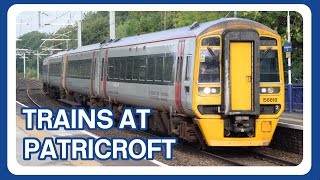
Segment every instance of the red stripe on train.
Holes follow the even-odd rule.
[[[179,67],[179,72],[175,72],[180,74],[177,74],[177,76],[179,76],[175,83],[175,101],[177,108],[180,113],[185,113],[182,105],[181,98],[181,85],[182,67],[180,61],[184,61],[183,60],[184,50],[184,40],[180,40],[178,44],[178,51],[177,56],[178,54],[177,62],[177,70]],[[179,58],[180,60],[179,62],[178,60]],[[178,80],[179,78],[179,82]]]
[[[175,90],[176,94],[175,92],[176,100],[176,104],[177,108],[180,113],[184,113],[184,112],[181,101],[181,83],[177,82],[175,85]]]

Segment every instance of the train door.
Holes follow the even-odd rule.
[[[105,53],[103,49],[101,48],[100,47],[99,54],[98,67],[97,71],[99,81],[98,84],[97,91],[98,91],[100,96],[104,95],[103,94],[103,82],[104,78],[103,74],[104,68],[104,53]]]
[[[103,74],[102,73],[103,81],[103,87],[102,89],[103,93],[102,93],[104,98],[108,97],[107,96],[107,77],[108,71],[107,73],[108,69],[108,49],[104,49],[101,51],[104,51],[104,56],[101,57],[104,57],[102,62],[103,64],[102,72]]]
[[[230,70],[231,72],[230,77],[231,99],[231,110],[241,110],[252,111],[252,92],[251,88],[252,84],[252,46],[251,42],[230,42]]]
[[[98,79],[98,72],[96,71],[97,69],[98,64],[97,62],[99,58],[99,51],[93,51],[92,61],[91,68],[91,83],[90,87],[91,91],[90,89],[91,94],[90,92],[91,97],[96,97],[98,94],[98,90],[97,92],[99,80]]]
[[[68,55],[64,55],[63,57],[62,66],[61,81],[62,88],[65,90],[67,90],[66,83],[66,73],[67,67]]]
[[[182,94],[181,92],[183,108],[185,109],[192,110],[192,102],[191,104],[192,96],[192,81],[191,77],[193,64],[192,54],[187,54],[185,58],[184,59],[182,77],[181,82],[182,90],[181,88]]]
[[[182,98],[185,97],[185,90],[186,89],[182,88],[181,81],[182,83],[182,78],[184,59],[184,54],[185,44],[185,40],[179,40],[178,45],[177,61],[176,65],[176,69],[175,86],[175,101],[177,109],[179,113],[185,113],[182,103]]]
[[[227,32],[224,37],[224,72],[224,98],[225,112],[231,114],[238,114],[255,115],[259,114],[260,109],[259,102],[259,84],[260,78],[259,73],[260,69],[259,64],[260,59],[259,48],[259,36],[256,31],[248,30],[237,30]]]

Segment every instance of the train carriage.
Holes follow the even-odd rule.
[[[62,82],[63,77],[64,79],[63,67],[64,69],[63,59],[63,55],[67,52],[63,51],[49,57],[44,60],[43,65],[43,87],[45,92],[50,92],[51,95],[55,97],[59,97],[60,93],[63,91]]]
[[[281,114],[284,109],[284,78],[283,74],[281,38],[277,33],[266,26],[253,21],[239,18],[225,18],[218,20],[201,24],[195,23],[190,26],[114,40],[97,44],[82,47],[66,52],[63,56],[62,79],[66,79],[65,83],[60,83],[62,90],[59,97],[64,97],[82,104],[97,107],[110,107],[120,114],[124,106],[134,107],[145,106],[153,108],[153,115],[148,126],[153,130],[179,137],[190,142],[197,142],[211,146],[264,146],[269,145]],[[49,64],[54,62],[54,58],[48,57]],[[49,80],[51,75],[49,70]]]

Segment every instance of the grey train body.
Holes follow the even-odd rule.
[[[193,80],[193,71],[196,43],[196,36],[189,32],[189,35],[185,38],[174,38],[167,40],[157,40],[145,43],[130,45],[118,46],[116,42],[101,44],[95,44],[59,53],[44,60],[44,68],[48,68],[47,73],[43,75],[43,82],[51,87],[62,89],[67,92],[72,92],[81,94],[87,96],[115,102],[120,104],[131,105],[137,107],[142,106],[151,107],[160,111],[174,111],[178,110],[176,103],[175,87],[174,84],[176,80],[177,62],[179,48],[178,45],[179,41],[184,41],[184,45],[183,56],[185,60],[188,56],[188,64],[183,63],[181,79],[185,79],[186,69],[188,69],[190,76],[187,81],[183,81],[181,92],[181,103],[184,113],[193,117],[192,108],[192,88],[191,83]],[[113,57],[115,62],[121,58],[129,58],[141,57],[146,59],[153,58],[163,58],[161,62],[165,63],[167,55],[171,57],[172,72],[170,81],[165,81],[163,77],[158,80],[150,80],[147,76],[145,80],[129,81],[124,76],[123,80],[117,80],[110,78],[105,59],[106,57],[109,64]],[[85,61],[89,61],[89,63],[84,63],[91,75],[81,78],[70,75],[70,64],[74,63],[78,64]],[[53,73],[54,68],[62,68],[57,72],[61,72],[59,76]],[[106,81],[106,92],[104,95],[104,78]],[[189,86],[188,92],[185,91],[184,84]],[[64,64],[66,67],[66,78],[64,75]],[[175,33],[181,34],[180,30],[175,29]],[[67,57],[67,63],[63,62],[64,57]],[[61,66],[53,65],[60,62]],[[63,86],[63,79],[65,78],[65,86]],[[190,67],[186,68],[187,64]],[[167,76],[163,73],[162,76]],[[118,42],[125,41],[125,39]],[[146,66],[150,65],[146,63]]]

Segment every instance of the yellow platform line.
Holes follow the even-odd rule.
[[[20,117],[17,114],[16,117],[16,125],[26,133],[29,135],[29,136],[38,138],[41,141],[43,141],[45,137],[53,137],[53,136],[49,134],[42,130],[43,131],[32,129],[34,130],[26,130],[25,127],[26,127],[25,120],[24,120]],[[92,160],[71,160],[69,156],[69,159],[67,160],[71,165],[76,166],[102,166],[102,164],[96,161]],[[58,144],[56,147],[58,155],[60,155],[60,148]],[[68,153],[69,155],[71,154],[69,153]]]
[[[292,118],[280,117],[280,121],[281,119],[284,120],[297,122],[303,122],[303,119],[296,119]]]

